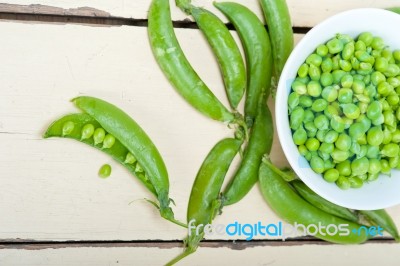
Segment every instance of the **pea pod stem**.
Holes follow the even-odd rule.
[[[148,15],[148,33],[151,47],[156,60],[158,64],[170,82],[186,101],[203,114],[215,120],[226,122],[230,122],[234,119],[234,115],[222,104],[201,79],[195,71],[185,56],[176,37],[173,27],[171,17],[169,0],[152,0]]]
[[[270,152],[272,146],[273,136],[273,130],[272,117],[268,107],[265,103],[263,104],[260,103],[259,110],[250,135],[248,144],[244,152],[243,158],[238,169],[229,183],[223,194],[223,204],[224,206],[233,204],[241,200],[251,189],[258,180],[258,171],[261,161],[263,155]]]
[[[280,176],[286,181],[289,182],[298,179],[297,175],[293,172],[293,170],[284,171],[275,166],[271,161],[268,154],[263,157],[263,163],[264,163],[270,167],[270,169]]]
[[[279,80],[279,78],[287,59],[292,51],[294,46],[294,40],[292,27],[289,10],[287,5],[286,0],[259,0],[264,14],[265,19],[267,23],[271,40],[272,52],[273,58],[274,80],[275,85]]]
[[[257,114],[260,99],[267,99],[270,92],[271,79],[272,73],[272,55],[270,39],[266,30],[263,24],[253,12],[246,7],[237,3],[229,2],[224,2],[218,3],[214,2],[214,6],[224,14],[234,26],[238,33],[244,48],[246,60],[247,74],[247,86],[245,106],[245,116],[246,122],[250,128],[251,127]]]
[[[369,238],[363,230],[359,230],[361,225],[335,216],[327,213],[313,206],[298,195],[295,191],[282,177],[277,174],[266,164],[262,163],[260,167],[259,178],[261,191],[264,198],[272,210],[282,219],[291,224],[295,223],[304,225],[306,227],[312,224],[317,225],[327,226],[331,224],[338,226],[342,224],[346,225],[349,232],[349,235],[343,235],[335,234],[333,235],[317,233],[315,236],[319,238],[330,242],[342,244],[356,244],[365,242]],[[353,229],[360,234],[352,234]]]
[[[176,4],[185,12],[192,15],[201,32],[202,32],[214,53],[217,59],[221,71],[225,86],[226,93],[230,104],[235,111],[244,94],[246,85],[246,71],[242,56],[238,47],[227,27],[218,17],[209,11],[203,8],[192,6],[188,0],[176,0]]]

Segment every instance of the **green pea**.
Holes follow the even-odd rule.
[[[373,37],[372,44],[371,42],[371,47],[376,50],[381,50],[383,49],[385,45],[384,42],[381,37]]]
[[[389,160],[389,166],[392,168],[396,168],[400,161],[399,157],[397,156],[393,157],[390,157]]]
[[[307,88],[306,84],[298,80],[296,80],[292,83],[291,87],[293,90],[295,92],[300,95],[303,95],[307,93]]]
[[[333,68],[333,60],[331,58],[327,58],[325,59],[324,59],[321,65],[321,68],[322,72],[331,72]]]
[[[309,68],[309,69],[308,73],[310,78],[314,81],[318,81],[320,79],[321,75],[321,71],[319,67],[314,65],[310,65]]]
[[[394,64],[389,64],[385,72],[384,73],[385,76],[388,77],[394,77],[400,74],[400,67],[398,65]]]
[[[306,140],[305,145],[309,151],[317,151],[319,149],[320,143],[316,138],[310,138]]]
[[[129,151],[127,154],[124,162],[127,164],[135,164],[133,163],[137,162],[137,160]]]
[[[372,120],[378,119],[381,114],[382,114],[382,110],[381,103],[378,101],[373,101],[369,106],[367,109],[367,117]]]
[[[349,74],[344,75],[341,79],[341,83],[342,87],[347,88],[351,88],[353,83],[353,76]]]
[[[371,98],[376,96],[377,92],[376,86],[372,84],[368,85],[365,89],[365,90],[364,94],[369,97],[371,97]]]
[[[329,51],[327,46],[324,44],[322,44],[318,46],[316,50],[316,52],[319,56],[324,57],[328,54]]]
[[[344,45],[345,45],[350,42],[354,42],[353,38],[350,35],[346,34],[337,34],[336,36],[343,44]]]
[[[349,151],[345,151],[337,149],[335,149],[331,154],[332,159],[336,162],[339,163],[344,161],[348,159],[350,154],[349,155]]]
[[[357,59],[361,62],[365,62],[369,61],[371,56],[370,55],[367,51],[356,51],[354,54]]]
[[[310,161],[310,165],[311,167],[314,171],[315,172],[320,174],[324,172],[325,168],[324,167],[324,160],[321,158],[317,156],[313,156]]]
[[[336,181],[336,185],[341,189],[346,190],[350,188],[351,186],[349,181],[348,178],[347,178],[343,176],[339,176],[339,177]]]
[[[327,130],[325,129],[320,129],[317,131],[316,138],[321,142],[325,141],[324,140],[325,135],[327,132]]]
[[[371,45],[371,44],[373,40],[373,35],[369,32],[365,32],[361,33],[358,37],[358,40],[361,41],[367,46]]]
[[[339,171],[336,169],[331,169],[327,170],[324,174],[324,179],[328,182],[332,183],[336,181],[339,177]]]
[[[298,148],[299,153],[303,156],[305,156],[307,154],[308,150],[305,145],[299,145]]]
[[[376,127],[372,127],[367,133],[367,141],[369,145],[375,146],[379,146],[383,141],[384,135],[382,130],[380,126],[374,126]]]
[[[333,82],[334,84],[338,84],[340,83],[342,78],[347,74],[345,71],[341,70],[334,70],[332,73],[333,78]]]
[[[333,106],[332,105],[328,105],[326,109],[324,111],[325,116],[329,119],[333,118],[332,117],[332,115],[339,115],[339,113],[337,109]]]
[[[304,84],[306,84],[311,80],[309,76],[308,78],[308,74],[306,77],[296,77],[294,81],[296,81],[300,82]]]
[[[397,106],[399,104],[400,100],[399,96],[396,94],[392,94],[388,96],[386,100],[387,100],[388,104],[392,107]]]
[[[315,137],[316,133],[317,133],[317,129],[314,124],[313,122],[308,122],[304,124],[304,126],[307,131],[307,136],[311,138]]]
[[[363,158],[356,159],[352,161],[351,166],[352,174],[355,175],[361,175],[367,173],[367,172],[369,168],[369,160],[365,157],[361,157]]]
[[[381,50],[372,50],[371,53],[372,56],[376,58],[381,57]]]
[[[339,67],[339,62],[341,58],[339,54],[338,54],[332,57],[332,70],[334,71],[339,70],[340,66]],[[341,69],[340,71],[342,71]]]
[[[365,174],[363,175],[359,175],[358,178],[362,181],[364,182],[365,181],[368,179],[368,175],[370,174]]]
[[[318,154],[318,156],[325,162],[325,161],[330,159],[331,158],[329,154],[324,152],[321,152],[319,149]],[[324,169],[325,167],[325,163],[324,164]]]
[[[303,127],[299,127],[293,134],[293,140],[296,145],[301,145],[305,143],[307,139],[307,133]]]
[[[300,107],[296,107],[292,112],[290,115],[290,125],[291,129],[295,130],[302,124],[304,117],[304,109]]]
[[[337,140],[339,135],[336,131],[332,130],[328,131],[325,135],[324,142],[327,144],[332,144]]]
[[[312,54],[308,56],[306,60],[306,63],[310,64],[308,65],[313,65],[319,67],[321,65],[322,61],[322,57],[320,55],[316,54]]]
[[[381,165],[381,173],[388,175],[390,175],[390,173],[391,169],[388,161],[384,159],[383,159],[380,161]]]
[[[115,143],[116,140],[114,136],[110,134],[107,134],[104,139],[103,144],[103,149],[107,148],[111,148]]]
[[[389,144],[392,140],[392,134],[388,128],[386,126],[383,131],[383,139],[382,144]]]
[[[288,99],[288,105],[290,110],[293,110],[297,105],[298,107],[299,103],[300,97],[298,93],[294,92],[293,92],[289,94]]]
[[[311,109],[315,112],[320,112],[324,111],[327,106],[328,106],[328,102],[324,99],[317,99],[317,101],[316,99],[312,105]]]
[[[343,49],[342,53],[342,57],[344,60],[348,60],[352,57],[355,50],[355,46],[354,42],[350,42],[346,44]]]
[[[313,122],[315,117],[314,113],[309,109],[307,109],[307,111],[306,109],[304,113],[304,117],[303,121],[304,123]]]
[[[328,41],[326,45],[328,48],[330,54],[337,54],[341,52],[343,50],[344,46],[342,42],[336,38],[334,38],[329,41]]]
[[[357,155],[356,157],[359,158],[365,157],[367,153],[368,150],[367,145],[361,145],[360,143],[360,151]]]
[[[360,71],[367,71],[367,72],[371,70],[372,70],[372,64],[367,62],[361,62],[359,65],[359,69],[358,73],[365,73]]]
[[[321,94],[324,99],[329,102],[332,102],[336,100],[338,96],[338,91],[332,86],[328,86],[323,89]]]
[[[392,53],[392,51],[388,48],[386,48],[381,51],[381,56],[384,58],[389,61],[393,58]]]
[[[392,139],[390,140],[394,143],[400,143],[400,129],[396,129],[392,134]]]
[[[377,158],[381,155],[380,154],[379,146],[377,146],[367,145],[367,150],[366,157],[371,159],[373,158]]]
[[[371,158],[369,161],[369,164],[368,173],[372,174],[376,174],[380,172],[381,170],[381,164],[380,160],[375,158]]]
[[[307,91],[310,96],[315,97],[319,97],[321,95],[322,89],[320,83],[316,81],[310,81],[307,85]]]
[[[336,115],[333,115],[331,121],[330,120],[330,124],[332,128],[332,129],[339,133],[343,132],[345,129],[345,124],[342,118]]]
[[[380,72],[376,71],[371,74],[371,80],[372,84],[376,86],[380,83],[386,81],[386,78],[384,74]]]
[[[106,134],[104,129],[102,128],[97,128],[94,132],[93,136],[94,140],[94,144],[96,145],[102,143],[104,139]]]
[[[395,87],[399,87],[400,85],[400,79],[396,77],[391,77],[387,79],[387,81],[391,86]]]
[[[75,126],[74,122],[70,121],[68,121],[63,124],[62,132],[62,136],[67,136],[71,134],[75,127]]]
[[[362,114],[365,114],[367,111],[368,105],[369,107],[368,103],[362,102],[360,101],[357,105],[360,110],[361,115]]]
[[[332,162],[333,161],[329,159],[324,161],[324,166],[325,170],[333,169],[335,166],[336,165]]]
[[[371,120],[367,118],[365,114],[363,114],[359,116],[356,120],[357,123],[361,123],[363,126],[364,133],[365,132],[367,132],[371,126]]]
[[[333,84],[333,75],[331,73],[327,72],[323,72],[321,75],[320,81],[322,85],[322,86],[327,87],[325,86],[329,86]]]
[[[95,129],[93,124],[87,124],[84,126],[83,127],[81,131],[81,140],[83,140],[91,138],[93,136],[94,132]]]
[[[400,61],[400,50],[395,50],[394,52],[393,50],[393,55],[394,59],[398,62]]]
[[[352,57],[350,60],[352,67],[353,70],[359,70],[360,63],[358,59],[356,57]],[[361,74],[360,76],[362,76]]]
[[[351,152],[357,155],[360,155],[361,151],[361,146],[360,144],[356,142],[352,142],[351,144],[350,151]]]
[[[328,143],[322,142],[319,148],[319,152],[320,151],[324,153],[329,154],[333,152],[334,150],[334,145],[332,143]]]
[[[309,150],[304,156],[305,159],[309,162],[310,161],[312,157],[312,154]]]
[[[389,63],[387,59],[383,57],[379,57],[377,58],[376,58],[374,66],[376,70],[382,72],[386,71],[386,70],[388,67]]]
[[[371,75],[369,74],[365,75],[362,76],[364,76],[363,81],[366,85],[369,85],[371,82]]]
[[[300,66],[300,67],[297,73],[299,77],[306,77],[308,75],[308,71],[309,69],[308,64],[304,63]]]
[[[381,115],[377,118],[378,119],[372,120],[372,124],[375,126],[379,126],[383,124],[384,122],[384,118],[383,114],[379,114]]]
[[[336,165],[336,169],[338,170],[340,175],[345,176],[350,176],[351,174],[351,162],[348,160],[346,160],[341,162]]]
[[[343,117],[342,120],[344,124],[344,128],[346,129],[350,129],[348,128],[353,124],[354,120],[350,118],[346,117]]]
[[[393,87],[387,82],[385,81],[380,83],[379,83],[377,87],[377,91],[380,95],[385,96],[389,95],[389,93],[393,91]]]
[[[396,126],[396,118],[392,111],[385,111],[384,113],[383,111],[384,120],[384,124],[391,126]]]
[[[357,139],[357,143],[359,143],[361,145],[366,145],[367,143],[367,139],[366,134],[364,134]]]
[[[135,168],[135,172],[139,173],[143,173],[144,171],[143,167],[138,163],[137,163]]]
[[[100,168],[98,173],[99,177],[104,178],[106,178],[110,176],[111,174],[111,170],[112,172],[111,166],[109,164],[105,164]]]
[[[399,154],[399,149],[400,149],[398,144],[393,143],[389,143],[389,144],[384,145],[382,149],[381,148],[381,153],[383,156],[390,157],[397,157]]]
[[[311,107],[313,102],[310,96],[304,95],[303,95],[299,97],[299,105],[304,108]]]
[[[348,151],[350,149],[352,141],[351,140],[350,136],[344,133],[341,133],[338,137],[338,138],[335,143],[336,148],[343,151]]]
[[[370,181],[374,181],[377,180],[378,176],[379,178],[379,173],[375,173],[377,174],[368,174],[368,179],[366,180]]]
[[[344,71],[346,72],[350,72],[352,70],[352,66],[351,62],[350,62],[346,60],[340,60],[339,63],[340,68]]]
[[[327,130],[329,127],[329,120],[325,115],[321,114],[322,115],[318,115],[314,120],[314,124],[318,129],[323,130]]]
[[[338,95],[338,101],[343,104],[347,103],[351,103],[353,99],[353,91],[351,89],[347,88],[343,88],[339,90]]]
[[[348,104],[343,104],[341,105],[343,112],[345,115],[347,117],[351,119],[355,119],[359,117],[360,115],[360,110],[358,106],[352,103],[346,103]]]
[[[356,176],[355,176],[348,178],[348,179],[350,183],[351,188],[358,188],[362,187],[363,183],[363,180]]]
[[[361,80],[354,80],[352,84],[352,88],[354,93],[358,94],[362,94],[363,93],[365,89],[365,85],[363,81]]]
[[[355,50],[358,51],[365,51],[366,49],[366,45],[363,41],[359,40],[355,43]]]

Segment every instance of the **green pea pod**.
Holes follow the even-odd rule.
[[[109,155],[118,162],[123,165],[126,169],[140,180],[152,194],[157,195],[153,185],[147,177],[143,174],[136,172],[136,165],[125,162],[127,154],[129,153],[129,150],[117,139],[114,144],[111,148],[103,149],[102,143],[95,144],[93,137],[82,139],[82,130],[84,126],[89,124],[94,126],[94,128],[100,128],[102,127],[99,122],[87,114],[82,113],[78,113],[74,114],[67,115],[57,120],[50,125],[44,135],[44,138],[56,137],[60,137],[73,139],[89,145],[98,149]],[[68,134],[63,134],[63,129],[64,125],[69,122],[72,122],[74,126],[72,131]]]
[[[260,104],[259,108],[260,108],[250,135],[250,139],[239,168],[228,185],[223,194],[224,202],[223,200],[223,205],[231,205],[241,200],[250,190],[258,180],[258,171],[263,154],[269,154],[272,146],[273,136],[273,123],[271,114],[267,105],[265,104]]]
[[[288,6],[285,0],[260,0],[260,2],[268,27],[271,40],[272,51],[274,63],[274,72],[275,82],[278,83],[280,75],[287,60],[294,47],[294,39],[291,21]]]
[[[202,8],[192,7],[191,13],[199,28],[205,36],[213,51],[218,61],[222,74],[226,91],[230,104],[233,109],[236,109],[244,94],[246,85],[246,72],[244,63],[239,48],[225,24],[216,16],[210,12]]]
[[[397,242],[400,242],[400,237],[396,226],[394,222],[390,216],[384,209],[379,209],[381,210],[360,210],[359,212],[366,217],[368,221],[379,226],[380,226],[391,235],[392,235]]]
[[[220,197],[220,191],[226,174],[230,166],[232,161],[241,147],[242,141],[236,139],[228,138],[220,141],[213,147],[202,164],[194,182],[191,192],[187,212],[187,217],[189,234],[185,241],[186,246],[184,252],[166,265],[172,265],[192,253],[195,252],[200,242],[204,236],[204,226],[211,223],[221,206]],[[195,229],[200,225],[204,225],[199,230]]]
[[[185,56],[179,44],[174,31],[171,19],[169,0],[153,0],[150,7],[148,15],[148,33],[151,47],[156,60],[164,73],[170,82],[183,97],[189,103],[196,109],[205,115],[216,120],[226,122],[232,122],[235,116],[229,111],[223,105],[210,90],[197,74]]]
[[[318,195],[314,192],[302,182],[298,180],[296,180],[290,183],[296,190],[300,195],[305,200],[315,207],[325,212],[347,220],[354,222],[358,222],[358,216],[353,212],[348,209],[335,204],[328,201]]]
[[[327,234],[327,232],[318,232],[315,236],[319,238],[330,242],[342,244],[356,244],[365,242],[368,238],[364,230],[360,230],[361,225],[335,216],[327,213],[311,205],[297,194],[292,187],[264,163],[262,163],[260,167],[259,178],[261,191],[264,198],[273,211],[280,217],[287,222],[291,224],[301,224],[307,227],[311,225],[319,226],[325,228],[330,225],[334,225],[341,230],[335,234]],[[357,233],[353,233],[353,229]]]
[[[392,8],[388,8],[386,9],[395,13],[400,14],[400,7],[390,7]]]
[[[246,122],[250,128],[251,127],[257,114],[258,104],[261,99],[267,99],[270,92],[271,79],[272,73],[272,55],[271,46],[268,34],[263,24],[253,12],[244,6],[237,3],[230,2],[214,3],[215,7],[219,9],[229,20],[237,30],[245,51],[247,71],[247,86],[245,106],[245,114]]]
[[[159,152],[154,144],[142,128],[128,115],[120,109],[109,103],[93,97],[82,96],[84,97],[78,97],[72,100],[77,107],[95,119],[105,130],[111,134],[125,146],[130,153],[136,158],[147,175],[157,194],[161,216],[173,222],[179,223],[174,219],[172,210],[169,206],[170,202],[169,193],[169,180],[167,170],[163,160]]]

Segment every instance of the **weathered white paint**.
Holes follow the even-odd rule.
[[[370,7],[384,8],[396,6],[400,6],[398,0],[383,0],[379,1],[373,0],[355,0],[349,1],[341,0],[337,1],[333,0],[326,0],[322,1],[316,0],[287,0],[292,18],[293,24],[300,27],[311,27],[315,25],[330,16],[342,11],[355,8]],[[70,9],[90,7],[106,12],[113,16],[116,16],[139,19],[146,19],[148,8],[150,4],[150,0],[137,0],[133,1],[123,0],[115,0],[111,1],[103,0],[85,0],[75,1],[53,0],[5,0],[1,3],[25,5],[37,4],[63,8],[68,13]],[[245,5],[255,12],[262,19],[262,14],[258,0],[232,0]],[[175,7],[174,0],[170,0],[173,18],[175,20],[182,20],[188,17]],[[218,14],[218,12],[212,5],[213,1],[205,0],[193,0],[194,4],[205,7]]]

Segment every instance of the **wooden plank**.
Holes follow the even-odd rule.
[[[0,34],[7,37],[2,40],[0,75],[1,86],[0,109],[0,182],[2,189],[0,196],[0,239],[8,241],[33,240],[169,240],[181,239],[185,234],[185,230],[162,220],[154,209],[142,199],[151,196],[129,174],[103,154],[81,144],[61,139],[44,140],[40,137],[49,123],[62,114],[76,111],[68,100],[78,95],[89,95],[106,99],[127,111],[150,135],[164,157],[169,170],[171,182],[171,195],[177,203],[175,210],[176,216],[183,221],[192,182],[203,159],[213,145],[222,138],[233,134],[226,126],[205,118],[194,110],[173,90],[156,65],[148,45],[146,27],[89,27],[85,26],[12,23],[1,22]],[[219,98],[226,104],[222,83],[215,60],[198,30],[178,29],[177,34],[190,61]],[[226,224],[234,222],[249,223],[260,221],[273,223],[279,220],[265,204],[256,186],[242,202],[224,210],[224,215],[217,218],[216,223]],[[97,170],[104,163],[112,163],[114,170],[112,176],[105,181],[97,177]],[[285,164],[285,159],[275,138],[273,160],[281,165]],[[400,221],[400,206],[390,210],[396,221]],[[228,237],[214,236],[209,239],[228,239]]]
[[[112,1],[100,0],[65,1],[59,0],[6,0],[0,6],[0,12],[7,12],[27,14],[48,14],[77,16],[100,17],[107,17],[111,16],[118,17],[140,19],[146,19],[150,0],[138,0],[134,1],[116,0]],[[292,18],[293,25],[297,27],[312,27],[328,17],[343,11],[355,8],[370,7],[382,8],[398,6],[399,2],[395,0],[387,0],[377,1],[371,0],[367,1],[363,0],[354,0],[348,1],[342,0],[338,1],[332,0],[326,0],[322,2],[318,0],[287,0]],[[246,5],[256,13],[262,19],[262,14],[257,0],[236,0],[236,2]],[[171,0],[173,19],[177,21],[188,19],[185,15],[175,7],[174,2]],[[200,0],[192,1],[199,6],[203,6],[217,13],[217,11],[212,5],[212,1]]]
[[[365,244],[356,246],[330,245],[273,246],[248,248],[244,250],[236,250],[224,247],[218,248],[203,247],[198,249],[196,253],[182,260],[179,265],[253,265],[272,265],[277,266],[300,265],[324,265],[328,266],[345,265],[363,265],[367,266],[380,265],[391,266],[398,265],[398,255],[400,251],[400,244]],[[158,248],[154,247],[93,247],[65,248],[49,247],[45,249],[10,249],[0,250],[0,264],[5,265],[25,266],[32,265],[94,265],[98,266],[105,265],[163,265],[181,252],[180,248],[162,246]]]

